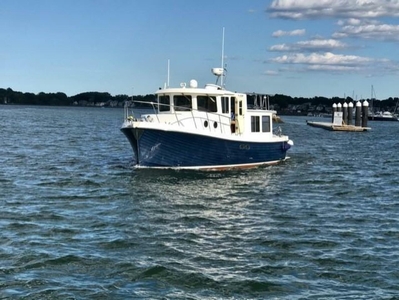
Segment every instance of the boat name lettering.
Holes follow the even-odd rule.
[[[250,145],[246,144],[240,144],[239,149],[242,150],[249,150],[250,149]]]

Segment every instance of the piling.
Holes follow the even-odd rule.
[[[363,102],[362,117],[362,127],[367,127],[368,115],[368,108],[369,104],[366,100]]]
[[[332,117],[331,121],[333,124],[334,120],[334,114],[337,110],[337,104],[334,103],[332,106]]]
[[[353,113],[353,104],[351,101],[348,105],[348,120],[347,124],[350,125],[352,125]]]
[[[345,101],[342,107],[343,115],[343,120],[344,124],[348,124],[348,105]]]
[[[358,101],[356,102],[355,119],[355,126],[361,126],[361,119],[362,109],[362,105],[360,101]]]

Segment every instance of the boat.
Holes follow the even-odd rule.
[[[214,170],[245,169],[282,162],[289,158],[287,152],[293,144],[289,137],[282,134],[281,127],[273,129],[273,115],[275,111],[261,107],[247,107],[247,94],[226,90],[223,84],[218,85],[218,79],[224,76],[224,68],[213,68],[212,73],[218,77],[215,84],[210,83],[200,88],[196,80],[190,80],[189,84],[181,83],[179,87],[174,87],[165,86],[155,92],[156,102],[151,103],[153,111],[149,114],[142,114],[136,117],[134,111],[129,111],[129,107],[125,107],[124,118],[121,130],[130,143],[134,153],[134,168]]]
[[[385,112],[380,112],[374,113],[368,116],[368,120],[379,121],[399,121],[399,120],[398,116],[388,111],[383,111]]]
[[[178,87],[169,87],[169,60],[168,64],[168,80],[164,87],[155,92],[156,102],[151,104],[154,111],[150,114],[142,114],[136,118],[134,111],[129,112],[129,107],[125,106],[124,119],[121,130],[128,140],[133,150],[135,168],[213,170],[246,169],[282,162],[289,158],[286,152],[294,145],[288,136],[282,134],[281,126],[274,130],[273,125],[273,116],[277,113],[264,105],[250,107],[247,102],[247,93],[232,92],[226,89],[224,83],[225,69],[223,60],[224,56],[224,28],[223,30],[222,57],[221,67],[211,69],[213,75],[217,77],[215,84],[207,83],[202,87],[198,87],[198,82],[194,79],[190,80],[188,86],[184,82]]]
[[[371,104],[370,111],[368,116],[368,120],[375,121],[399,121],[399,118],[396,113],[398,106],[399,99],[397,102],[393,113],[386,111],[383,112],[381,111],[375,113],[374,110],[373,101],[375,98],[375,92],[373,86],[371,86]]]

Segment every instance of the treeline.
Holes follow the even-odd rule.
[[[319,96],[311,98],[297,97],[293,97],[277,94],[270,97],[270,103],[274,105],[278,105],[281,109],[285,109],[293,105],[302,105],[306,103],[315,106],[322,105],[320,106],[330,107],[334,104],[355,102],[357,100],[350,97],[343,98],[337,97],[328,98]],[[387,99],[381,100],[377,99],[373,99],[373,106],[382,110],[386,110],[386,109],[391,107],[395,107],[399,100],[398,96],[394,98],[390,97]],[[368,99],[360,99],[361,101],[366,100],[370,103],[372,99],[366,98]]]
[[[37,94],[14,91],[10,88],[6,89],[0,88],[0,104],[30,105],[68,106],[103,106],[105,107],[110,106],[112,107],[123,106],[124,102],[127,101],[132,100],[132,97],[127,95],[117,95],[113,96],[107,92],[85,92],[72,96],[68,96],[64,93],[60,92],[56,93],[46,93],[42,92]],[[134,96],[134,100],[139,101],[150,102],[155,100],[155,95],[140,95],[138,96]]]
[[[0,104],[35,105],[68,106],[92,106],[119,107],[123,106],[126,101],[132,100],[132,96],[124,95],[117,95],[113,96],[106,92],[85,92],[72,96],[68,96],[64,93],[60,92],[56,93],[46,93],[42,92],[37,94],[14,91],[10,88],[6,89],[0,88]],[[321,97],[306,98],[302,97],[293,97],[281,94],[277,94],[269,97],[269,101],[271,105],[276,105],[281,109],[285,109],[290,106],[301,105],[307,103],[314,106],[320,105],[328,107],[334,103],[355,102],[351,97],[343,98],[335,97],[331,98]],[[381,110],[387,110],[388,108],[395,107],[398,101],[398,97],[393,98],[391,97],[385,100],[373,99],[373,106]],[[133,100],[145,102],[154,102],[156,99],[154,94],[140,95],[133,96]],[[249,102],[253,103],[254,98],[249,94]],[[144,106],[139,103],[135,106]],[[370,102],[370,99],[363,99],[366,100]]]
[[[312,98],[298,97],[293,97],[281,94],[277,94],[269,96],[269,100],[270,104],[278,108],[278,110],[285,110],[291,107],[295,106],[299,106],[307,104],[309,106],[315,106],[332,107],[333,104],[344,103],[353,103],[358,100],[348,97],[344,98],[338,97],[334,97],[330,98],[318,96]],[[372,99],[373,107],[377,110],[383,110],[381,111],[390,110],[396,106],[399,101],[398,97],[390,97],[387,99],[382,100],[378,99]],[[368,99],[359,99],[362,101],[367,100],[371,105],[371,99],[367,98]],[[249,96],[249,100],[252,105],[253,101],[253,97]]]

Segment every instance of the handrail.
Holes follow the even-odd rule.
[[[203,119],[209,122],[209,123],[213,122],[217,122],[222,126],[219,126],[222,134],[223,132],[223,126],[231,126],[231,115],[225,115],[215,112],[204,111],[198,109],[188,108],[191,113],[191,117],[186,117],[188,116],[179,114],[185,111],[181,110],[181,111],[175,109],[173,113],[176,119],[176,123],[180,126],[183,126],[183,121],[187,119],[192,119],[194,123],[195,128],[197,128],[197,119]],[[151,105],[158,123],[161,123],[159,116],[162,115],[157,109],[161,104],[162,106],[186,108],[186,107],[179,106],[161,103],[157,103],[137,100],[131,100],[130,103],[140,103],[144,104]],[[128,106],[125,102],[125,119],[129,118],[128,117]],[[202,116],[195,115],[194,112],[199,112],[206,114]],[[211,126],[209,126],[209,130],[212,131]],[[214,120],[211,116],[216,116]],[[220,121],[215,121],[216,118]],[[134,113],[132,108],[133,115]],[[173,125],[174,123],[170,123]]]

